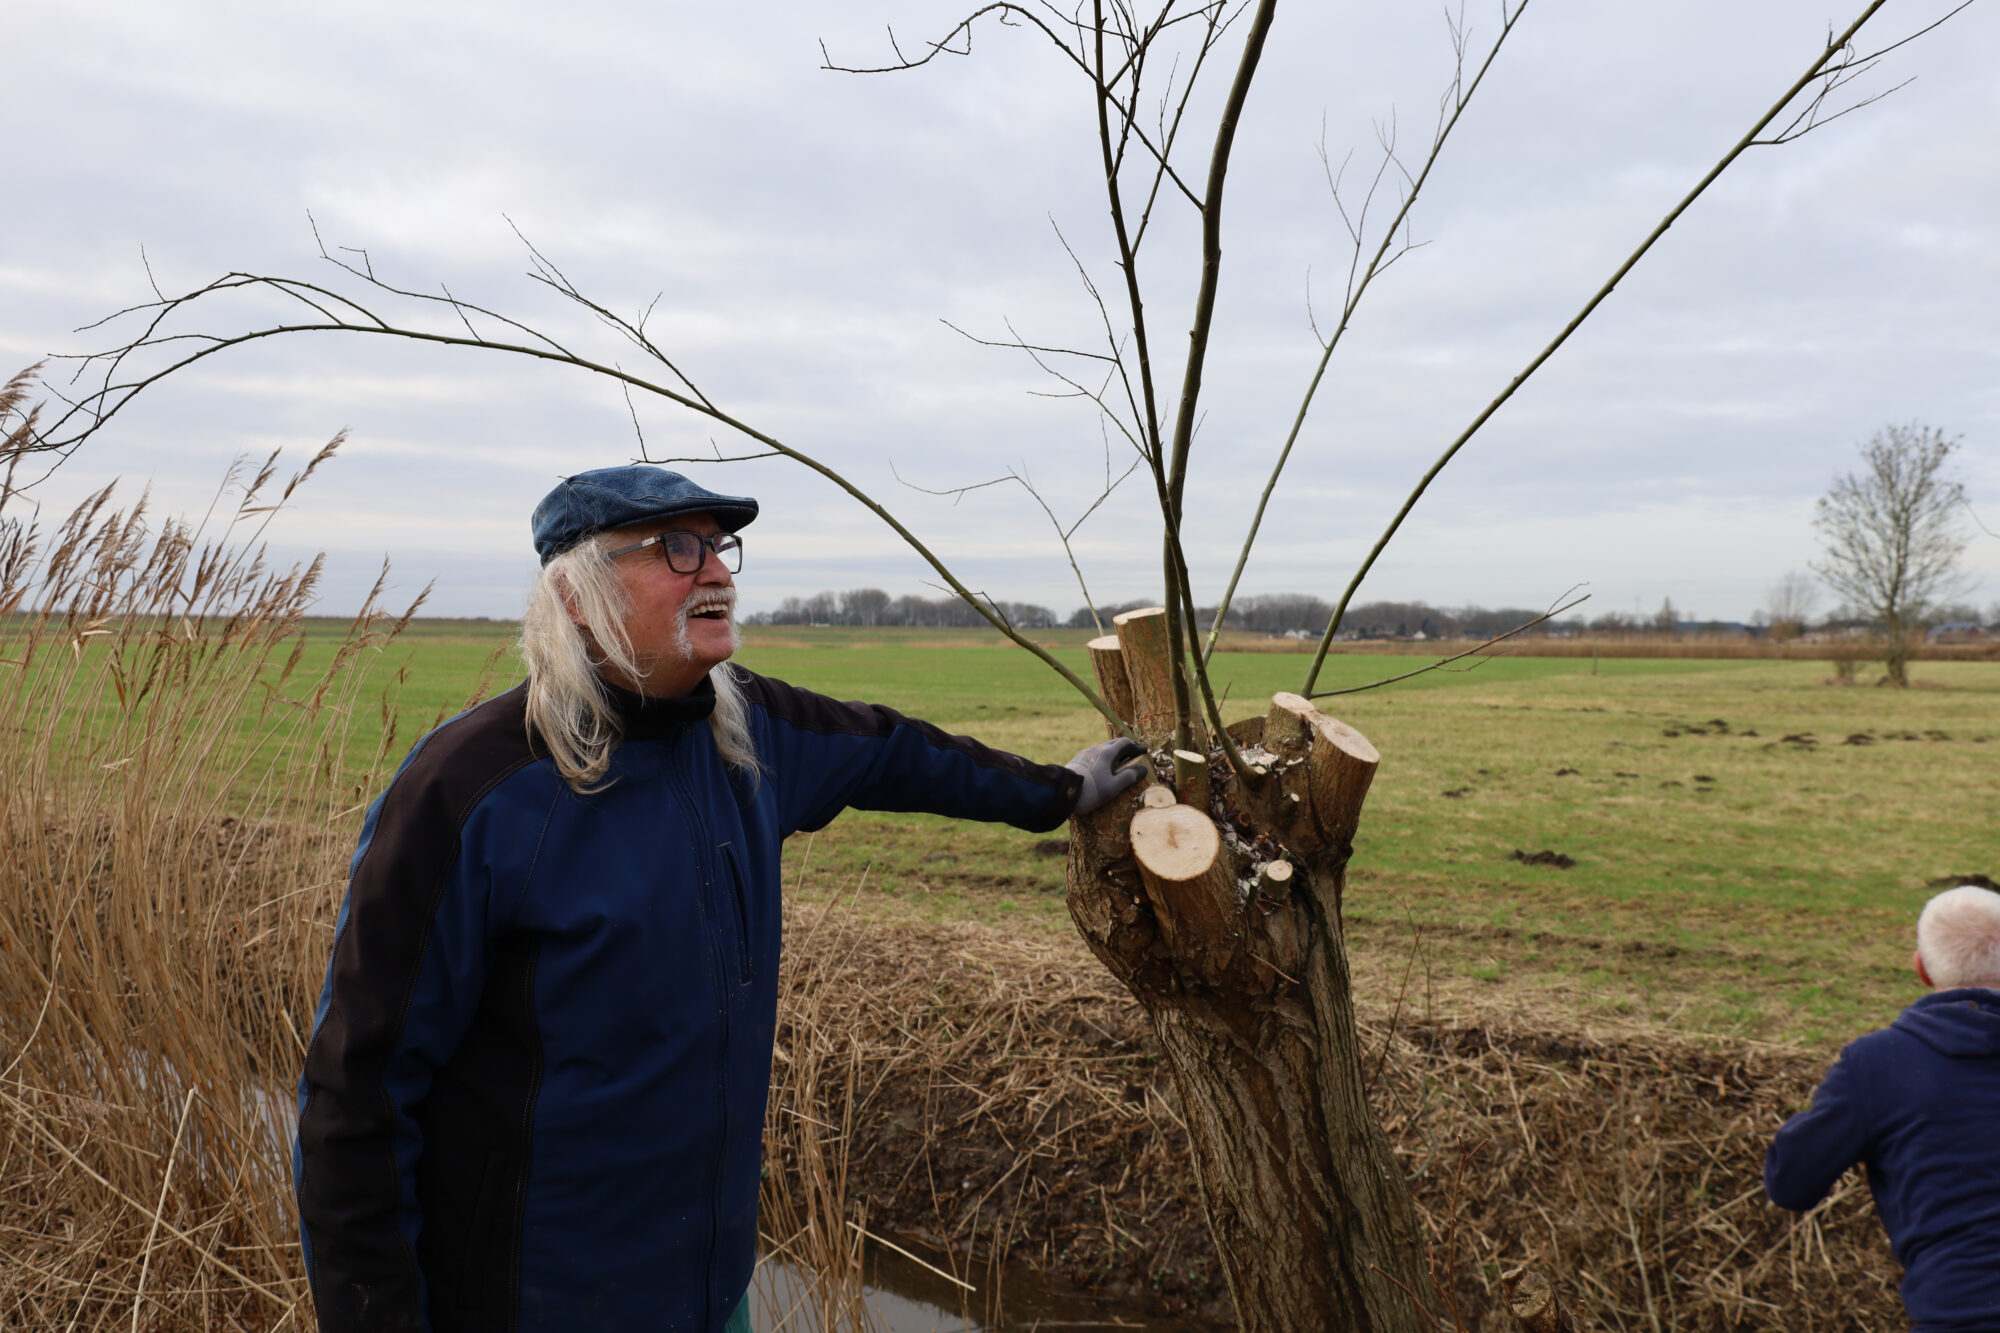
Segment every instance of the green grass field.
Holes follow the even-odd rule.
[[[1379,691],[1324,702],[1374,741],[1384,754],[1355,850],[1348,904],[1359,989],[1384,1006],[1510,1012],[1524,1021],[1647,1026],[1822,1045],[1883,1022],[1916,992],[1907,964],[1914,918],[1935,879],[1971,871],[2000,876],[2000,663],[1920,663],[1910,691],[1832,685],[1824,662],[1725,661],[1498,658],[1469,671],[1441,671]],[[1029,656],[981,631],[750,630],[741,662],[837,697],[874,700],[1044,761],[1058,761],[1105,733],[1064,682]],[[855,812],[787,850],[801,894],[856,893],[881,913],[1011,922],[1020,931],[1067,931],[1058,838],[926,817]],[[460,706],[509,626],[488,622],[418,622],[376,669],[403,675],[398,702],[408,727]],[[1221,654],[1215,673],[1233,719],[1301,681],[1300,657]],[[1409,658],[1332,657],[1322,687],[1361,684],[1409,667]],[[1079,632],[1046,636],[1072,668],[1087,676]],[[1574,857],[1568,870],[1510,860],[1514,851]],[[511,659],[500,664],[495,689],[516,674]]]

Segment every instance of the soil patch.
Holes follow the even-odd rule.
[[[790,919],[769,1158],[779,1187],[796,1169],[802,1132],[837,1145],[846,1173],[847,1209],[873,1232],[985,1258],[999,1254],[1101,1295],[1139,1299],[1155,1310],[1229,1321],[1230,1307],[1189,1166],[1177,1095],[1141,1011],[1076,941],[1023,939],[974,925],[887,925],[810,907]],[[1763,1200],[1760,1162],[1772,1130],[1808,1100],[1826,1057],[1765,1047],[1545,1030],[1504,1021],[1412,1021],[1385,996],[1360,1021],[1374,1107],[1413,1183],[1419,1207],[1470,1327],[1483,1333],[1512,1329],[1495,1307],[1499,1271],[1522,1260],[1555,1270],[1600,1327],[1707,1329],[1811,1327],[1858,1332],[1900,1325],[1896,1272],[1860,1177],[1850,1175],[1820,1209],[1800,1220]]]
[[[1517,848],[1511,852],[1508,859],[1528,865],[1549,866],[1561,869],[1571,869],[1576,863],[1573,857],[1547,849],[1532,853],[1526,853]]]
[[[2000,891],[2000,883],[1983,873],[1967,873],[1969,874],[1948,875],[1929,880],[1926,887],[1936,889],[1948,889],[1953,887],[1970,886]]]

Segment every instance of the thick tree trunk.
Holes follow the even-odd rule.
[[[1884,653],[1885,683],[1897,687],[1908,686],[1907,662],[1910,654],[1911,631],[1902,617],[1892,613],[1886,617]]]
[[[1145,1007],[1173,1071],[1190,1133],[1197,1175],[1242,1327],[1252,1333],[1415,1333],[1435,1327],[1418,1306],[1438,1308],[1406,1182],[1368,1106],[1339,911],[1352,836],[1378,756],[1366,739],[1296,696],[1279,695],[1267,718],[1236,724],[1230,731],[1267,777],[1247,788],[1218,757],[1197,781],[1183,760],[1176,785],[1185,799],[1206,786],[1206,804],[1169,803],[1165,787],[1148,785],[1074,822],[1068,871],[1068,905],[1084,939]],[[1174,774],[1176,755],[1156,753],[1156,772]],[[1138,665],[1128,636],[1122,664]],[[1147,707],[1134,677],[1135,708]]]

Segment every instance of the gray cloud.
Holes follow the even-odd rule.
[[[10,150],[18,200],[0,220],[0,350],[18,362],[95,343],[66,331],[146,294],[142,243],[163,286],[184,288],[230,268],[312,274],[311,210],[330,243],[366,246],[379,272],[528,315],[559,336],[603,344],[583,319],[528,283],[508,214],[586,289],[625,311],[663,294],[653,328],[709,390],[741,416],[851,472],[993,595],[1072,607],[1075,587],[1039,512],[1011,488],[946,502],[897,486],[889,465],[927,486],[965,484],[1024,463],[1065,512],[1105,468],[1098,426],[1014,355],[969,345],[938,321],[990,335],[1085,343],[1095,327],[1053,222],[1102,284],[1112,283],[1085,88],[1032,31],[982,28],[973,57],[886,79],[820,72],[817,39],[856,61],[882,57],[886,21],[908,40],[935,29],[935,5],[717,7],[495,4],[306,10],[202,4],[41,7],[9,19],[23,61],[0,95],[8,122],[38,127]],[[1675,601],[1710,615],[1741,615],[1812,552],[1810,502],[1881,422],[1919,417],[1963,433],[1974,497],[2000,496],[2000,246],[2000,102],[1988,64],[2000,24],[1989,4],[1888,59],[1868,87],[1913,86],[1796,144],[1749,154],[1442,478],[1369,584],[1376,595],[1522,603],[1587,579],[1604,607]],[[1407,485],[1806,61],[1833,15],[1799,1],[1565,5],[1539,0],[1499,65],[1414,222],[1420,248],[1382,280],[1331,372],[1248,578],[1253,591],[1337,589]],[[438,611],[508,615],[529,573],[524,514],[555,476],[631,454],[627,405],[606,384],[475,354],[314,337],[243,350],[148,394],[38,492],[53,507],[112,477],[150,478],[167,504],[203,504],[230,456],[285,445],[299,456],[345,424],[354,442],[278,529],[287,549],[333,552],[329,604],[346,609],[388,554],[408,586],[438,577]],[[1425,141],[1450,56],[1434,10],[1345,4],[1285,9],[1240,135],[1225,226],[1225,279],[1189,523],[1198,574],[1216,591],[1314,359],[1305,285],[1325,319],[1347,261],[1314,144],[1369,168],[1374,121],[1391,113],[1406,151]],[[914,591],[928,572],[893,536],[817,477],[770,461],[702,473],[767,499],[745,578],[745,606],[863,581]],[[1145,491],[1133,484],[1083,530],[1094,592],[1142,596],[1154,583]],[[1163,356],[1178,356],[1194,278],[1187,211],[1167,208],[1143,268]],[[704,454],[714,433],[697,419],[641,405],[654,449]],[[2000,597],[2000,542],[1981,537],[1972,554],[1984,598]],[[1883,21],[1894,36],[1945,11],[1935,0]]]

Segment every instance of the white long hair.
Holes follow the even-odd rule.
[[[599,533],[549,561],[532,586],[523,616],[519,649],[528,673],[526,715],[530,733],[540,737],[562,775],[579,794],[601,790],[612,753],[623,738],[618,715],[598,671],[605,664],[633,681],[642,678],[625,625],[630,603],[607,555],[609,533]],[[753,778],[761,771],[738,678],[727,662],[709,671],[716,702],[708,721],[719,754],[730,769]]]

